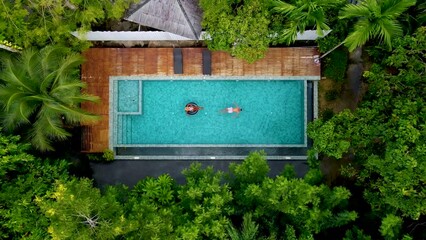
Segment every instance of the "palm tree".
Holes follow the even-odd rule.
[[[340,0],[303,0],[291,1],[291,3],[285,2],[278,0],[272,0],[272,11],[282,14],[288,19],[286,26],[282,34],[284,40],[287,44],[291,44],[295,41],[297,37],[297,33],[303,33],[308,27],[312,27],[316,28],[318,36],[323,36],[323,30],[329,30],[330,28],[327,24],[326,11],[341,4],[343,2]]]
[[[81,89],[85,86],[78,77],[79,67],[84,60],[81,55],[73,53],[67,53],[65,49],[60,47],[50,46],[39,51],[28,49],[19,54],[10,54],[3,56],[0,60],[0,104],[3,108],[0,121],[5,130],[14,131],[25,129],[24,133],[33,146],[40,151],[52,150],[52,140],[63,140],[71,135],[65,130],[65,126],[78,124],[84,122],[97,120],[98,117],[80,109],[80,103],[87,101],[95,101],[99,98],[82,93]],[[29,127],[28,131],[25,127]]]
[[[347,4],[342,10],[339,17],[340,19],[355,18],[359,18],[355,25],[354,29],[344,41],[346,46],[352,51],[356,48],[365,44],[369,40],[373,38],[378,38],[386,43],[389,48],[391,48],[391,41],[393,37],[400,36],[402,35],[402,28],[397,19],[400,15],[410,7],[416,4],[416,0],[365,0],[356,5],[352,4]]]

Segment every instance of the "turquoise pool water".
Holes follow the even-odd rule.
[[[114,112],[114,137],[115,145],[132,145],[195,144],[222,145],[235,144],[264,145],[275,144],[282,145],[305,144],[305,81],[273,80],[238,80],[177,80],[173,81],[167,80],[119,80],[115,82]],[[184,107],[189,102],[194,102],[205,108],[195,115],[189,116],[185,114]],[[237,118],[232,114],[222,114],[220,110],[234,105],[236,102],[243,110]]]

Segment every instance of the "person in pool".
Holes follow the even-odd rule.
[[[235,107],[228,107],[224,109],[221,110],[222,113],[230,113],[228,114],[236,113],[235,117],[236,116],[240,115],[239,114],[243,109],[239,107],[236,103],[234,103]]]
[[[185,112],[188,114],[192,112],[195,112],[203,109],[204,108],[194,104],[187,104],[185,107]]]

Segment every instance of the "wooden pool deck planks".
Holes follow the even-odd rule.
[[[182,48],[183,74],[174,74],[173,48],[92,48],[83,53],[87,61],[82,65],[81,74],[82,81],[87,84],[86,92],[100,97],[100,102],[96,104],[90,103],[83,103],[82,108],[87,111],[102,116],[100,120],[95,124],[83,126],[82,135],[82,152],[101,152],[109,147],[109,76],[118,76],[146,75],[187,76],[203,75],[203,48]],[[320,77],[320,66],[314,63],[313,56],[318,55],[316,48],[310,47],[302,47],[298,48],[270,48],[263,59],[251,64],[235,58],[224,52],[211,52],[211,76],[217,76],[316,76]]]

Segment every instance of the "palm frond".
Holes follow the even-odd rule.
[[[51,144],[52,142],[45,133],[38,128],[32,128],[29,133],[28,135],[28,139],[34,147],[38,150],[43,152],[48,151],[53,151],[54,149]]]
[[[42,72],[41,69],[40,63],[38,57],[39,57],[36,51],[32,49],[27,49],[21,53],[21,62],[22,67],[26,72],[28,75],[28,77],[37,81],[40,81],[41,78],[40,73]]]
[[[28,103],[27,101],[21,101],[19,104],[19,112],[21,116],[22,117],[20,118],[25,120],[25,123],[29,124],[31,123],[30,118],[31,115],[35,113],[36,109],[38,108],[37,104]]]
[[[272,10],[277,13],[280,13],[284,15],[287,15],[293,12],[296,8],[295,6],[288,3],[277,0],[272,2],[273,7]]]
[[[86,86],[86,84],[80,81],[72,81],[74,82],[64,83],[54,86],[53,87],[50,92],[51,96],[52,95],[63,93],[66,93],[70,91],[78,90],[78,91]]]
[[[19,67],[15,67],[14,64],[10,58],[9,59],[5,59],[3,62],[3,68],[0,72],[0,79],[2,80],[8,84],[14,85],[18,87],[22,87],[26,89],[27,91],[32,92],[34,91],[29,84],[26,84],[22,77],[23,73],[18,72],[23,70]]]
[[[16,103],[17,100],[24,97],[25,95],[26,97],[26,93],[22,92],[14,91],[10,96],[5,103],[6,103],[5,106],[5,111],[9,111],[12,104]]]
[[[371,13],[373,13],[374,16],[380,16],[382,13],[382,8],[381,4],[384,3],[380,0],[366,0],[361,2],[361,5],[363,5],[367,8],[368,8]]]
[[[390,50],[392,46],[392,37],[398,36],[402,36],[402,29],[400,25],[395,21],[390,20],[386,19],[383,19],[377,23],[380,27],[378,27],[378,35],[380,39],[382,39],[388,46]]]
[[[352,51],[356,48],[366,43],[374,34],[375,27],[367,20],[369,19],[362,19],[357,22],[355,29],[344,41],[346,46],[348,47],[349,51]]]
[[[88,124],[97,122],[100,118],[100,116],[89,113],[80,109],[78,109],[76,110],[80,113],[78,115],[73,112],[74,113],[66,112],[64,114],[66,122],[73,125],[82,124]]]
[[[325,7],[328,8],[337,6],[345,4],[348,1],[344,0],[318,0],[318,5],[319,3],[321,7]]]
[[[45,74],[43,79],[42,79],[39,87],[40,91],[46,94],[48,94],[49,89],[51,88],[52,84],[56,77],[57,71],[58,70],[51,70],[46,76]]]
[[[62,58],[64,52],[66,51],[65,48],[57,46],[47,46],[40,51],[40,59],[42,68],[44,72],[44,75],[46,75],[52,70],[56,70]]]
[[[21,125],[25,124],[29,124],[28,119],[22,116],[20,111],[7,111],[9,112],[4,111],[2,114],[1,119],[2,125],[6,130],[10,131],[14,131],[14,130],[19,128]],[[11,108],[16,109],[14,108],[19,109],[19,105],[20,104],[16,103]]]
[[[42,94],[38,94],[36,95],[31,95],[27,97],[30,101],[32,101],[44,103],[53,102],[53,99],[48,96],[49,95]]]
[[[80,103],[87,102],[98,103],[100,100],[100,98],[96,96],[83,94],[79,96],[75,96],[68,98],[71,100],[75,103]]]
[[[326,19],[324,15],[324,12],[320,11],[316,11],[311,14],[311,18],[314,23],[317,30],[317,34],[320,36],[324,35],[323,34],[323,30],[329,30],[330,28],[326,23]]]
[[[63,125],[61,115],[54,111],[51,111],[51,109],[44,107],[42,107],[38,115],[37,114],[37,119],[33,125],[33,128],[37,130],[37,131],[41,131],[50,139],[56,139],[63,140],[70,136],[70,132],[69,134],[63,127]]]
[[[281,36],[285,44],[286,42],[287,46],[296,41],[297,35],[297,34],[299,31],[297,27],[297,24],[291,24],[288,28],[284,29],[282,33],[281,32]]]
[[[45,104],[46,107],[50,109],[50,110],[61,114],[65,116],[67,121],[70,123],[74,124],[81,123],[90,123],[95,122],[99,120],[99,116],[92,114],[89,113],[79,108],[76,108],[68,106],[61,104],[54,104],[48,103],[50,104]]]
[[[398,17],[410,7],[415,5],[416,4],[416,0],[385,0],[384,2],[383,0],[382,11],[382,15],[394,19]]]
[[[75,69],[79,66],[84,62],[84,58],[79,54],[70,54],[63,60],[61,62],[57,71],[55,81],[54,79],[53,87],[54,87],[59,83],[64,83],[63,79],[68,79],[63,77],[70,73],[73,69]]]
[[[366,6],[362,4],[360,5],[348,4],[340,11],[339,15],[339,19],[344,19],[358,17],[367,17],[371,14],[369,8]]]

